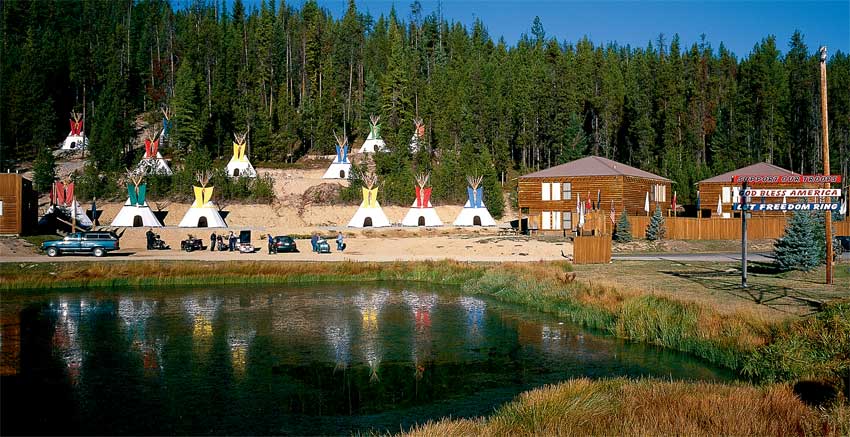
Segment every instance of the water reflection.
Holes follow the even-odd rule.
[[[469,296],[458,296],[421,289],[361,288],[353,290],[329,286],[295,289],[143,291],[15,296],[0,308],[2,320],[18,320],[20,336],[17,341],[4,321],[3,351],[20,351],[20,373],[3,376],[3,399],[21,399],[21,403],[3,402],[3,431],[50,432],[51,417],[68,416],[62,420],[76,425],[61,429],[62,433],[109,434],[344,434],[371,429],[392,430],[448,415],[458,417],[484,415],[523,390],[575,376],[649,375],[694,379],[724,379],[730,376],[683,355],[600,336],[546,316]],[[35,407],[44,396],[54,401],[51,407]]]

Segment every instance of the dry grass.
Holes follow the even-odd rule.
[[[575,379],[556,385],[529,391],[497,410],[491,417],[480,419],[444,420],[419,426],[405,435],[412,436],[497,436],[616,435],[759,436],[842,435],[850,430],[842,420],[847,419],[848,407],[837,407],[828,414],[802,404],[788,385],[773,385],[765,387],[703,383],[666,382],[655,380],[632,381],[625,379],[601,380]]]

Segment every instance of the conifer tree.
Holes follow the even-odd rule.
[[[616,224],[614,236],[614,240],[620,242],[628,242],[632,241],[631,228],[626,211],[624,210]]]
[[[787,270],[796,269],[806,271],[810,271],[822,263],[824,250],[821,246],[825,246],[823,237],[818,238],[818,221],[812,213],[803,211],[798,211],[793,213],[786,226],[785,233],[774,245],[774,250],[776,257],[776,264],[781,268]]]
[[[654,241],[663,239],[666,233],[665,222],[660,206],[656,204],[656,210],[651,218],[646,230],[646,238],[651,241]]]
[[[56,159],[52,152],[46,147],[40,148],[37,156],[33,163],[33,182],[35,190],[39,192],[44,192],[48,191],[53,183],[56,179]]]

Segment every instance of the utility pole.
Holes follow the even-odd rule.
[[[748,208],[746,192],[748,188],[748,183],[745,181],[742,185],[742,190],[740,199],[742,232],[742,240],[741,249],[742,253],[741,262],[742,280],[741,284],[742,288],[748,288],[747,278],[748,262],[747,243],[748,239],[747,226],[747,208]]]
[[[821,46],[819,51],[820,53],[820,69],[821,103],[822,131],[824,175],[830,175],[829,145],[828,124],[827,89],[827,72],[826,68],[827,50],[827,46]],[[831,210],[826,210],[825,215],[826,255],[826,284],[833,284],[833,262],[832,223]],[[826,183],[825,188],[830,188],[830,184]]]

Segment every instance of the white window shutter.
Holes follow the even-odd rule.
[[[550,187],[550,183],[542,183],[541,191],[542,193],[542,200],[545,201],[549,201],[550,199],[551,188]]]
[[[552,183],[552,200],[556,201],[560,201],[561,199],[561,184],[559,183]]]
[[[551,213],[547,211],[543,211],[541,214],[542,220],[542,224],[541,226],[543,230],[547,230],[551,229],[550,214]]]

